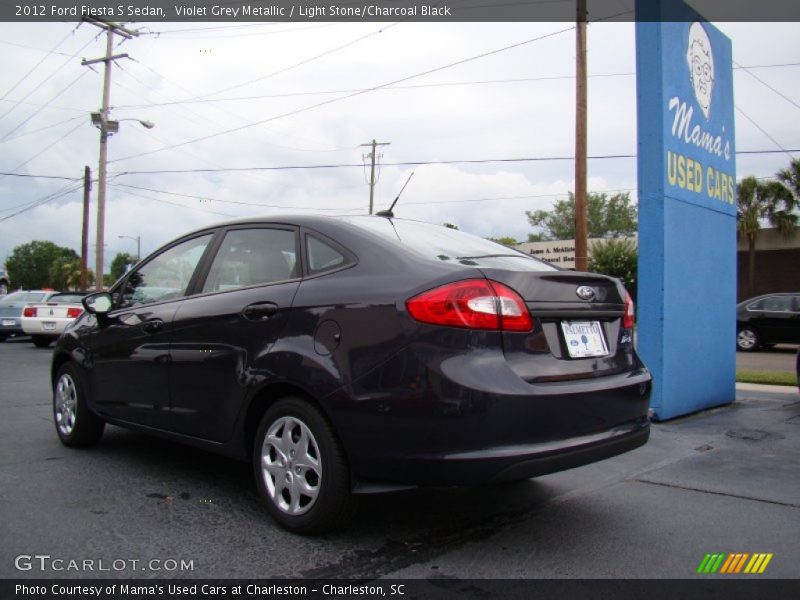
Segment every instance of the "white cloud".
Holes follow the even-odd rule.
[[[152,132],[126,121],[109,143],[112,176],[123,171],[362,163],[363,144],[374,138],[392,144],[381,149],[384,165],[376,192],[376,207],[387,207],[412,171],[416,173],[399,203],[396,214],[440,223],[448,220],[477,235],[526,237],[530,230],[524,211],[547,207],[573,187],[573,164],[569,161],[387,166],[402,161],[569,156],[574,146],[574,79],[541,79],[572,75],[574,68],[574,32],[569,32],[404,82],[402,86],[511,79],[524,81],[380,90],[331,103],[259,125],[245,126],[346,95],[311,92],[368,88],[568,27],[558,23],[398,24],[354,23],[350,24],[294,24],[141,37],[120,46],[138,61],[120,61],[113,74],[112,101],[114,118],[143,118],[157,123]],[[270,204],[306,209],[354,209],[366,212],[368,197],[364,167],[330,169],[118,175],[111,182],[179,193],[184,197],[110,186],[106,240],[107,263],[117,251],[134,252],[134,243],[117,235],[142,236],[143,253],[182,233],[229,217],[212,212],[241,216],[294,211],[230,203]],[[89,124],[88,113],[100,105],[102,74],[89,72],[55,100],[50,100],[85,70],[77,58],[52,55],[0,103],[0,139],[39,108],[22,103],[5,117],[1,115],[39,83],[43,86],[24,101],[48,105],[13,135],[31,133],[0,143],[0,170],[9,170],[53,144],[20,172],[81,178],[85,164],[97,172],[97,131]],[[589,79],[589,154],[636,153],[635,77],[619,75]],[[81,195],[79,191],[0,223],[0,259],[16,245],[34,239],[49,239],[79,250]],[[800,147],[800,111],[745,73],[736,72],[736,103],[785,147]],[[733,38],[735,59],[742,64],[791,63],[800,53],[795,24],[722,24]],[[601,76],[635,71],[634,25],[605,23],[589,27],[589,72]],[[68,182],[0,177],[0,218],[14,211],[7,209],[45,197]],[[8,43],[50,49],[74,27],[68,24],[5,24],[0,25],[0,38]],[[590,190],[635,188],[635,159],[589,161]],[[0,97],[45,55],[41,52],[5,44]],[[86,24],[68,38],[57,51],[92,58],[103,54],[104,42]],[[785,154],[739,157],[739,174],[768,175],[788,162]],[[797,66],[758,70],[758,76],[796,101]],[[774,144],[746,119],[737,119],[738,149],[772,148]],[[225,90],[327,52],[324,56],[260,81]],[[80,120],[39,131],[34,130],[75,117],[85,118],[85,125],[61,139]],[[157,105],[196,96],[226,101]],[[475,202],[463,200],[530,195],[530,198]],[[168,150],[148,152],[205,136],[213,137]],[[176,29],[192,25],[148,24],[151,30]],[[206,202],[186,196],[203,196],[229,202]],[[94,241],[95,197],[93,192],[92,237]],[[215,135],[244,125],[240,132]]]

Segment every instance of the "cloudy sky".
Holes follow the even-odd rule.
[[[571,156],[574,148],[574,31],[571,23],[309,23],[154,23],[128,24],[142,35],[115,48],[131,56],[115,63],[111,90],[112,118],[127,119],[109,142],[110,178],[106,230],[106,266],[118,251],[135,252],[135,242],[118,236],[141,236],[143,255],[190,229],[235,217],[316,211],[328,214],[366,214],[369,194],[363,144],[375,139],[382,143],[376,209],[387,207],[412,172],[414,176],[400,201],[397,216],[458,224],[460,228],[483,236],[510,235],[524,240],[530,230],[524,211],[549,207],[574,187],[572,161],[498,162],[492,159]],[[37,177],[0,176],[0,261],[17,245],[36,239],[47,239],[80,250],[83,165],[97,173],[98,133],[88,119],[101,102],[102,67],[82,67],[80,59],[103,56],[105,36],[88,24],[0,24],[3,68],[0,74],[0,171]],[[800,149],[800,42],[796,24],[718,24],[733,39],[734,61],[749,68],[735,71],[736,150]],[[634,24],[596,23],[589,26],[589,155],[636,154]],[[635,158],[589,160],[589,191],[629,191],[636,197]],[[789,163],[788,155],[780,153],[738,156],[737,175],[767,176]],[[398,162],[481,161],[407,166]],[[94,240],[96,184],[92,198],[91,236]],[[346,165],[333,168],[273,169],[316,165]],[[141,127],[137,118],[155,123],[153,130]],[[357,94],[398,80],[398,84]]]

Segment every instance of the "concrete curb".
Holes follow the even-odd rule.
[[[772,393],[791,394],[798,395],[798,390],[797,386],[768,385],[737,382],[736,387],[737,392],[744,391],[755,392]]]

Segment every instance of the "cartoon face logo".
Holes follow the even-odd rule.
[[[712,94],[715,78],[714,61],[710,39],[700,23],[696,22],[690,25],[686,58],[694,91],[695,97],[706,119],[709,117]]]

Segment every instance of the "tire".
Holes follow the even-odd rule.
[[[287,397],[277,402],[266,411],[257,430],[253,451],[253,463],[257,489],[271,515],[278,524],[291,532],[303,534],[319,534],[344,524],[354,513],[354,499],[351,492],[350,472],[343,450],[330,424],[320,411],[308,401],[298,397]]]
[[[86,447],[94,445],[99,441],[103,433],[105,423],[90,410],[87,405],[87,394],[81,378],[76,367],[73,363],[65,363],[59,370],[55,379],[53,399],[54,420],[57,434],[64,445],[76,448]]]
[[[0,336],[0,343],[6,342],[5,341],[8,337],[7,335],[3,334],[1,335]]]
[[[39,348],[45,348],[49,347],[53,340],[54,339],[48,336],[34,335],[32,337],[32,341],[35,346]]]
[[[757,331],[753,328],[749,326],[743,326],[738,329],[736,343],[738,351],[754,351],[758,349],[760,345],[760,339]]]

